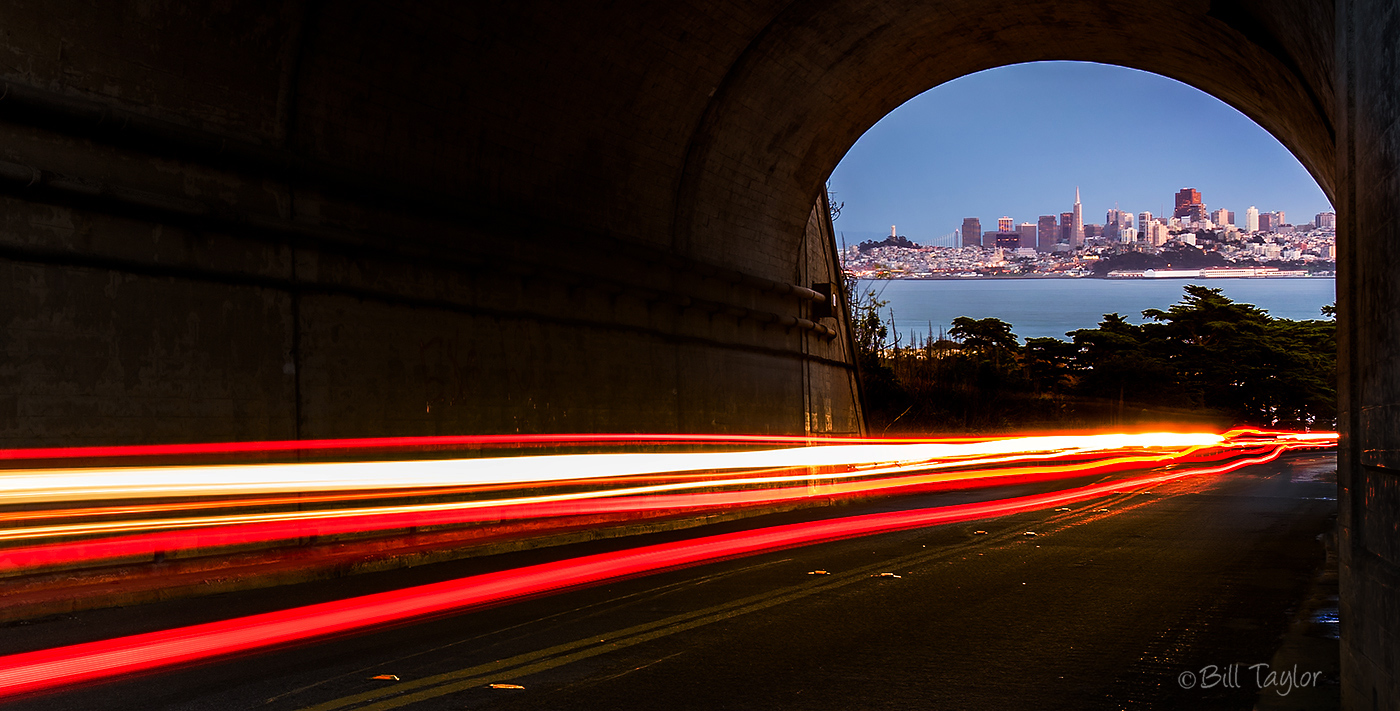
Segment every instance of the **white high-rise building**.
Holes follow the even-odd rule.
[[[1257,232],[1259,229],[1259,212],[1256,207],[1251,205],[1246,211],[1245,232]]]
[[[1163,224],[1160,220],[1156,220],[1149,223],[1148,228],[1141,234],[1145,235],[1144,240],[1154,246],[1163,246],[1170,238],[1169,225]]]
[[[1150,238],[1149,226],[1153,219],[1152,212],[1145,211],[1138,214],[1137,224],[1139,239],[1146,240]]]
[[[1076,248],[1082,247],[1084,243],[1084,231],[1079,187],[1077,185],[1076,190],[1076,196],[1072,212],[1071,245]]]

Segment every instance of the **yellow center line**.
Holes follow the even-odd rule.
[[[984,538],[951,547],[912,554],[879,562],[836,575],[747,597],[713,606],[527,653],[501,660],[368,691],[308,707],[302,711],[332,711],[382,699],[376,703],[360,707],[358,711],[376,711],[392,709],[480,686],[489,681],[508,681],[752,612],[758,611],[868,579],[872,573],[895,570],[960,554],[968,549],[985,545],[991,541]],[[1014,532],[992,539],[998,541],[1020,538],[1022,534]]]

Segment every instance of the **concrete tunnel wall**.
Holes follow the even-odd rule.
[[[816,320],[804,287],[837,279],[822,182],[856,138],[897,105],[932,86],[984,68],[1045,59],[1091,60],[1150,70],[1202,88],[1249,115],[1295,153],[1338,207],[1342,417],[1341,524],[1345,700],[1349,708],[1400,707],[1396,652],[1400,642],[1400,501],[1397,270],[1400,10],[1384,0],[691,0],[613,3],[604,9],[564,2],[228,2],[215,7],[65,0],[42,4],[0,3],[0,352],[0,446],[521,431],[858,432],[862,426],[843,318]]]
[[[686,125],[704,106],[704,96],[679,101],[697,66],[630,67],[634,42],[616,37],[611,56],[541,7],[443,3],[234,3],[215,8],[75,3],[0,5],[6,55],[0,74],[0,320],[6,332],[0,375],[0,446],[513,432],[669,432],[859,433],[862,426],[848,341],[838,318],[812,319],[811,285],[840,281],[828,228],[806,225],[816,202],[813,193],[781,246],[757,239],[714,261],[671,248],[669,204],[686,145]],[[546,36],[528,26],[544,19],[555,24]]]

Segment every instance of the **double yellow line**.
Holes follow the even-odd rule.
[[[973,548],[1020,538],[1020,533],[1012,532],[999,536],[982,538],[949,548],[945,547],[890,559],[827,577],[823,576],[803,583],[742,598],[699,610],[688,612],[492,662],[384,687],[307,707],[303,711],[333,711],[352,708],[362,711],[394,709],[492,683],[509,682],[568,664],[839,588],[869,579],[880,572],[906,570],[911,566],[957,555]]]

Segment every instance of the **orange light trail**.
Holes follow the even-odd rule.
[[[1320,446],[1335,441],[1335,435],[1302,435],[1238,430],[1227,438],[1211,434],[1063,435],[956,442],[917,440],[910,444],[849,445],[750,452],[576,455],[342,464],[223,466],[27,471],[0,474],[0,502],[57,494],[60,499],[110,497],[117,482],[146,478],[136,489],[174,494],[301,489],[312,494],[290,497],[11,512],[0,516],[0,566],[7,573],[179,551],[189,552],[310,537],[434,526],[602,514],[641,514],[657,511],[687,511],[788,502],[816,496],[830,498],[918,491],[932,488],[989,486],[1008,481],[1039,481],[1096,475],[1175,462],[1219,461],[1246,449],[1284,441],[1291,447]],[[506,488],[512,496],[456,501],[303,510],[312,503],[359,503],[396,494],[362,489],[404,472],[420,474],[398,483],[415,494],[474,493],[473,487]],[[530,494],[542,484],[585,484],[605,480],[618,485],[564,493]],[[196,516],[194,511],[273,505],[296,506],[297,510]],[[316,494],[315,485],[330,481],[327,471],[362,473],[353,484],[331,481],[331,487],[355,491]],[[442,484],[446,474],[466,479],[465,485],[424,490],[425,483]],[[150,481],[200,482],[165,490]],[[91,489],[77,486],[73,480],[102,482]],[[180,514],[159,518],[131,518],[153,513]],[[430,465],[426,478],[417,465]],[[1067,463],[1035,464],[1059,458]],[[81,521],[98,516],[116,520]]]
[[[992,486],[1009,481],[1043,481],[1112,473],[1178,459],[1176,454],[1113,457],[1085,463],[906,474],[912,467],[896,467],[820,477],[822,484],[805,483],[814,478],[806,474],[644,486],[561,495],[477,501],[252,514],[33,526],[0,531],[0,541],[18,541],[58,537],[157,531],[141,535],[117,535],[104,539],[0,549],[0,571],[115,559],[173,550],[195,550],[357,532],[380,531],[417,527],[609,513],[638,513],[657,510],[702,510],[787,502],[819,496],[832,498],[925,490],[941,485],[960,485],[965,488]],[[740,487],[794,482],[802,485],[676,494],[672,492],[690,488]],[[846,477],[880,475],[877,479],[838,481]],[[1223,450],[1216,453],[1216,460],[1232,455]]]
[[[649,475],[664,472],[720,471],[772,467],[807,467],[907,465],[995,455],[1064,454],[1127,449],[1170,449],[1223,443],[1221,435],[1204,433],[1148,433],[1026,437],[954,443],[858,444],[716,452],[572,454],[467,459],[316,463],[19,470],[0,472],[0,501],[9,503],[230,495],[372,489],[404,489],[439,486],[529,485],[608,477]]]
[[[1318,441],[1276,442],[1263,453],[1212,466],[1153,473],[1032,496],[785,525],[605,553],[223,621],[0,657],[0,698],[58,687],[335,635],[447,612],[461,612],[510,600],[710,562],[860,536],[1007,515],[1083,501],[1118,492],[1131,491],[1189,477],[1217,474],[1273,460],[1289,448],[1320,445]]]
[[[608,445],[778,444],[803,445],[927,442],[976,442],[994,438],[970,436],[910,439],[815,437],[765,435],[629,434],[568,434],[436,436],[343,439],[291,440],[151,445],[127,445],[0,450],[0,460],[33,460],[250,454],[263,455],[297,452],[360,451],[372,450],[423,451],[475,448],[518,448],[577,445],[593,447]]]

